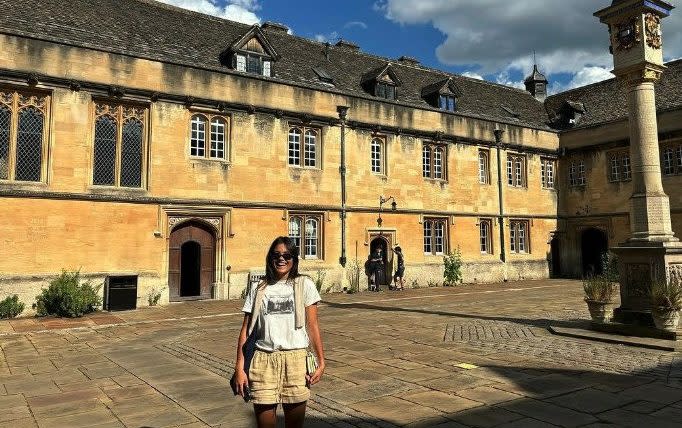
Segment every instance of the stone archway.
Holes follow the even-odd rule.
[[[608,252],[608,238],[605,232],[596,228],[589,228],[582,231],[581,236],[581,248],[582,270],[583,276],[601,274],[603,270],[602,262],[602,258],[605,253]]]
[[[385,234],[378,234],[371,237],[369,248],[370,254],[377,248],[381,248],[384,265],[384,272],[383,279],[379,285],[390,285],[392,282],[393,261],[392,246],[392,236]]]
[[[169,242],[169,276],[168,281],[170,301],[176,301],[196,299],[207,299],[211,297],[211,291],[215,278],[216,240],[215,233],[211,227],[198,221],[189,221],[178,226],[171,232]]]

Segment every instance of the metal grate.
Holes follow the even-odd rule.
[[[117,134],[117,124],[115,119],[109,116],[100,116],[96,122],[95,135],[94,154],[93,185],[115,185],[116,144]]]
[[[129,119],[123,124],[122,140],[121,163],[121,187],[141,187],[142,167],[142,138],[143,124],[137,119]]]
[[[9,179],[9,142],[10,134],[11,112],[6,106],[0,106],[0,179]]]
[[[43,113],[32,107],[20,110],[19,117],[16,152],[17,156],[15,175],[15,179],[19,181],[24,181],[37,182],[41,180],[42,151],[43,129]]]

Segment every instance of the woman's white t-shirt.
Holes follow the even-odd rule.
[[[261,308],[255,328],[256,339],[256,348],[263,351],[270,352],[283,350],[304,349],[308,347],[309,343],[306,327],[295,329],[295,306],[293,281],[283,280],[267,286],[261,304]],[[312,280],[303,276],[304,306],[307,307],[320,301],[321,298]],[[242,311],[246,313],[251,313],[253,308],[253,302],[257,285],[253,285],[247,294]]]

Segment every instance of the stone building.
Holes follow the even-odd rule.
[[[292,35],[283,24],[244,25],[146,0],[57,1],[53,0],[0,1],[5,13],[0,19],[0,295],[17,294],[29,305],[46,281],[62,269],[77,270],[98,281],[136,276],[140,306],[152,290],[163,290],[162,302],[199,298],[238,298],[248,283],[263,272],[266,247],[278,234],[295,237],[302,253],[301,269],[307,273],[326,272],[326,287],[347,285],[347,266],[364,262],[372,248],[402,246],[407,264],[408,285],[442,281],[443,255],[459,249],[464,259],[464,281],[479,282],[549,277],[550,273],[578,276],[593,264],[595,241],[606,248],[627,236],[628,163],[626,110],[613,80],[546,98],[548,81],[536,68],[526,81],[526,92],[425,67],[410,57],[388,59],[362,52],[358,46],[343,40],[332,46]],[[673,145],[681,130],[680,62],[671,63],[660,85],[662,142],[672,150],[669,188],[675,222],[681,207],[675,174],[682,173],[682,151]],[[387,271],[393,269],[392,253],[385,250]]]

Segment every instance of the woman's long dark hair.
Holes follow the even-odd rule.
[[[292,267],[287,278],[292,280],[300,276],[298,269],[299,263],[299,251],[291,238],[283,236],[279,236],[273,241],[266,255],[266,280],[268,284],[275,284],[279,279],[276,272],[275,265],[275,260],[272,259],[271,255],[279,244],[284,244],[286,247],[288,252],[293,256],[292,263]]]

